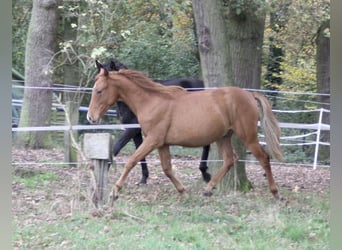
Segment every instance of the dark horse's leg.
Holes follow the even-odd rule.
[[[201,155],[201,160],[199,168],[202,174],[202,176],[205,182],[209,182],[211,178],[211,175],[208,173],[207,172],[208,167],[207,164],[208,157],[210,149],[210,145],[207,145],[203,147],[202,156]]]
[[[142,138],[141,129],[139,128],[127,128],[119,138],[115,144],[114,146],[113,153],[115,157],[125,145],[133,138],[136,148],[138,148],[142,142]],[[144,184],[145,184],[149,174],[147,166],[145,159],[142,159],[141,163],[142,171],[142,178],[140,182]]]
[[[141,133],[140,129],[138,128],[127,128],[129,129],[125,129],[123,133],[120,136],[114,146],[113,151],[114,156],[117,156],[121,149],[132,139],[138,134]]]
[[[145,184],[147,183],[147,178],[149,177],[149,173],[147,165],[145,158],[144,158],[139,162],[141,163],[142,171],[142,178],[140,182],[140,183]],[[133,138],[136,148],[137,148],[142,144],[143,140],[141,132],[141,129],[140,132]]]

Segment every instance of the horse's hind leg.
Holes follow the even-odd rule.
[[[256,158],[264,169],[269,186],[271,192],[276,199],[279,199],[278,189],[273,177],[270,164],[270,158],[269,156],[257,141],[256,142],[248,144],[247,146],[252,153]]]
[[[216,142],[219,149],[222,155],[223,159],[223,164],[216,174],[212,177],[205,190],[204,195],[208,196],[212,195],[212,190],[228,171],[237,159],[237,158],[231,144],[231,140],[232,132],[229,132],[227,135]]]
[[[171,161],[171,157],[169,149],[169,146],[165,145],[157,149],[160,157],[162,168],[165,174],[172,182],[175,187],[179,193],[184,193],[185,190],[183,186],[180,182],[175,176],[172,169]]]
[[[122,133],[116,142],[113,148],[113,155],[116,156],[117,156],[123,147],[135,136],[136,136],[137,133],[135,128],[128,128]],[[138,130],[140,130],[139,128]]]
[[[202,174],[202,176],[205,182],[209,182],[211,178],[211,176],[207,171],[208,168],[207,163],[209,153],[210,149],[210,145],[207,145],[203,147],[202,155],[201,158],[201,162],[199,168]]]

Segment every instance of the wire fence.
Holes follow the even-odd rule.
[[[313,155],[311,165],[315,170],[318,166],[323,167],[329,167],[329,165],[319,164],[318,159],[321,146],[330,147],[330,141],[321,141],[321,133],[330,131],[330,125],[323,122],[323,116],[331,114],[329,109],[320,108],[308,109],[310,110],[302,109],[295,110],[277,109],[273,109],[274,114],[286,114],[290,115],[297,114],[313,113],[317,119],[313,122],[279,122],[280,129],[282,127],[281,144],[282,148],[291,147],[313,147]],[[73,125],[52,125],[48,126],[36,127],[12,127],[12,133],[32,131],[67,131],[71,130],[75,131],[80,130],[84,131],[91,130],[110,130],[108,131],[123,130],[129,128],[137,128],[141,126],[138,124],[115,124],[85,125],[79,124]],[[309,96],[313,97],[322,96],[329,96],[329,94],[309,93],[304,93],[281,91],[246,89],[249,90],[262,92],[266,95],[271,94],[273,98],[275,93],[278,97],[292,102],[293,98],[286,98],[286,95],[299,96]],[[32,89],[51,89],[54,93],[65,92],[80,92],[91,93],[91,88],[68,86],[62,85],[64,86],[42,87],[29,87]],[[307,103],[311,105],[314,104],[317,106],[330,106],[330,103],[325,103],[309,100],[300,100],[302,99],[296,101]],[[22,99],[18,99],[12,98],[12,107],[16,107],[20,108],[22,105]],[[53,103],[53,109],[57,111],[64,111],[65,107],[63,104],[57,103]],[[106,116],[116,116],[116,110],[109,110]],[[13,88],[23,90],[28,88],[28,87],[17,85],[13,85]],[[263,134],[259,134],[261,144],[265,144]],[[80,112],[87,112],[87,107],[82,107],[78,108]],[[297,162],[296,165],[308,166],[308,163],[302,164]],[[292,131],[296,131],[294,132],[283,133],[283,130]],[[242,160],[240,161],[252,162],[256,162],[252,160]],[[22,163],[14,162],[13,165],[19,165]],[[185,162],[181,160],[177,160],[177,162]],[[288,163],[277,163],[286,165]],[[64,165],[69,163],[60,163]],[[120,162],[115,163],[120,164]]]

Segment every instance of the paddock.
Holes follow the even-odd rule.
[[[317,161],[318,148],[330,147],[319,140],[320,129],[329,129],[321,120],[324,109],[306,111],[298,110],[274,111],[281,115],[286,112],[294,116],[303,112],[313,112],[317,119],[311,124],[294,123],[295,119],[279,119],[283,134],[282,145],[288,153],[288,159],[284,163],[272,163],[273,174],[281,195],[285,198],[283,202],[274,202],[267,189],[267,182],[259,165],[252,161],[246,163],[247,176],[255,188],[246,194],[238,192],[220,193],[215,191],[213,197],[202,197],[204,185],[198,170],[200,148],[195,157],[190,154],[175,154],[172,161],[176,174],[182,181],[187,191],[186,196],[179,196],[161,170],[158,158],[154,152],[147,157],[150,168],[150,179],[147,185],[137,185],[141,177],[141,170],[138,166],[133,169],[116,205],[112,208],[94,209],[90,204],[87,189],[90,177],[89,169],[69,166],[64,157],[64,152],[60,148],[48,150],[22,150],[12,147],[12,164],[13,172],[12,195],[13,233],[13,247],[17,249],[133,249],[213,249],[329,249],[330,229],[329,225],[330,203],[329,199],[330,163]],[[128,157],[129,153],[121,153],[116,158],[116,168],[110,169],[109,186],[114,185]],[[54,123],[49,127],[38,127],[34,129],[52,131],[61,135],[71,127]],[[306,161],[293,157],[308,147],[313,148],[310,158]],[[90,125],[73,125],[72,129],[88,129]],[[33,128],[13,128],[12,132],[29,131]],[[97,128],[108,131],[107,125]]]
[[[313,249],[328,249],[329,231],[329,191],[330,169],[279,165],[273,165],[272,169],[281,194],[286,200],[276,203],[267,190],[267,182],[259,165],[250,163],[246,166],[247,175],[254,185],[254,189],[245,194],[233,191],[226,193],[215,192],[212,197],[203,197],[202,193],[205,185],[198,170],[197,157],[191,156],[174,156],[173,166],[177,175],[183,182],[187,191],[186,196],[180,196],[160,168],[157,155],[153,153],[147,157],[150,167],[150,182],[146,185],[137,185],[141,177],[140,167],[133,169],[118,201],[113,208],[105,207],[99,211],[89,205],[87,190],[89,178],[89,169],[81,167],[71,167],[63,165],[64,155],[62,149],[40,150],[23,150],[12,147],[12,162],[26,162],[26,164],[14,166],[12,187],[13,237],[14,247],[18,249],[32,248],[121,249],[132,247],[139,249],[163,249],[167,248],[196,249],[201,246],[205,248],[210,246],[214,249],[237,249],[241,247],[263,249],[281,248],[302,249],[314,246]],[[125,153],[117,157],[116,168],[110,169],[109,184],[113,185],[129,155]]]

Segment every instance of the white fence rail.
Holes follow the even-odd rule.
[[[322,109],[306,110],[272,110],[276,113],[291,113],[318,112],[318,118],[317,123],[308,124],[302,123],[297,123],[279,122],[280,128],[306,131],[301,134],[285,136],[281,136],[281,146],[285,147],[290,146],[296,146],[313,145],[315,150],[314,151],[313,168],[316,169],[320,146],[330,146],[330,142],[324,142],[320,140],[322,131],[330,131],[330,125],[322,123],[322,119],[325,112],[330,113],[329,110],[321,108]],[[12,128],[12,132],[31,131],[56,131],[79,130],[92,130],[96,129],[103,130],[123,130],[127,128],[136,128],[140,127],[139,124],[121,124],[107,125],[101,124],[103,125],[74,125],[70,126],[64,125],[53,125],[46,127],[24,127]],[[49,89],[57,93],[64,92],[81,92],[90,93],[92,88],[79,87],[63,85],[51,87],[31,87],[23,86],[23,81],[12,81],[17,84],[12,85],[13,89],[16,89],[22,91],[27,88],[38,89]],[[318,93],[303,93],[283,91],[275,91],[256,89],[247,89],[245,90],[257,91],[267,93],[273,93],[286,95],[325,96],[330,96],[330,94]],[[323,105],[328,106],[331,104],[314,101],[302,100],[292,100],[308,103],[315,105]],[[13,97],[12,104],[13,107],[22,106],[22,99],[17,100]],[[64,106],[60,104],[54,104],[52,108],[63,111],[64,110]],[[109,110],[106,115],[114,115],[116,114],[115,110]],[[80,111],[87,111],[87,107],[80,107]],[[288,99],[285,97],[277,96],[278,99]],[[265,144],[262,140],[260,144]],[[264,137],[260,134],[260,138]],[[313,136],[315,139],[311,139]]]
[[[280,140],[290,140],[304,138],[311,136],[316,135],[316,140],[312,141],[296,143],[281,143],[281,146],[308,145],[315,145],[313,168],[316,169],[320,145],[330,146],[330,142],[321,142],[320,139],[321,131],[330,131],[330,125],[322,123],[323,112],[329,112],[331,111],[322,108],[321,109],[311,110],[292,111],[274,110],[274,112],[285,112],[289,113],[310,112],[319,112],[319,117],[317,123],[310,124],[294,123],[286,123],[280,122],[279,125],[281,128],[300,129],[314,130],[312,132],[299,135],[287,136],[282,136]],[[107,124],[101,124],[99,125],[74,125],[70,126],[64,125],[55,125],[43,127],[22,127],[12,128],[13,133],[14,132],[43,131],[56,131],[79,130],[92,130],[96,129],[103,130],[123,130],[129,128],[138,128],[141,126],[138,124],[115,124],[111,125]],[[260,144],[266,144],[261,141]],[[261,139],[264,135],[260,135]]]
[[[317,163],[320,145],[330,146],[330,142],[321,142],[320,139],[321,131],[330,131],[330,126],[331,125],[322,123],[323,115],[324,112],[330,113],[330,110],[329,110],[322,108],[321,109],[311,110],[292,111],[288,111],[274,110],[274,112],[285,112],[289,113],[310,112],[319,112],[318,122],[314,124],[309,124],[287,123],[279,123],[280,128],[302,129],[314,130],[314,132],[309,133],[301,135],[282,137],[281,138],[281,139],[285,139],[304,138],[309,136],[316,135],[316,140],[314,141],[302,143],[290,144],[281,144],[282,146],[303,145],[315,145],[315,149],[313,167],[315,170],[317,167]]]

